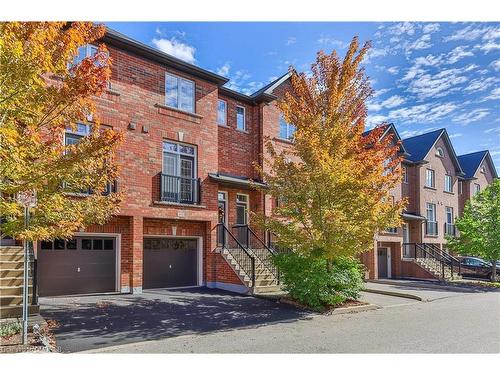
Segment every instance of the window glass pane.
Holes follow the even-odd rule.
[[[52,241],[41,241],[41,245],[40,245],[42,250],[52,250]]]
[[[179,105],[178,100],[178,81],[177,77],[169,75],[166,75],[166,105],[169,106],[173,107],[178,108]]]
[[[238,194],[237,195],[237,202],[247,202],[248,198],[246,195]]]
[[[226,102],[222,100],[219,100],[218,102],[217,115],[217,123],[221,125],[226,125]]]
[[[82,138],[83,138],[82,136],[69,133],[66,133],[65,138],[65,142],[66,146],[73,145],[77,144],[80,140]]]
[[[245,111],[243,107],[237,107],[237,128],[241,130],[245,130]]]
[[[103,248],[103,240],[101,239],[94,239],[93,242],[93,250],[102,250]]]
[[[164,166],[163,164],[164,170],[164,174],[166,174],[176,176],[177,174],[177,157],[178,156],[166,153],[164,155]]]
[[[65,241],[61,239],[58,239],[54,240],[54,249],[57,250],[64,250],[65,248]]]
[[[237,204],[237,213],[236,224],[245,224],[247,223],[246,218],[246,207],[245,205]]]
[[[89,239],[82,239],[81,241],[82,245],[82,249],[85,250],[91,250],[92,246],[92,241]]]
[[[219,192],[218,195],[218,200],[221,201],[225,201],[226,199],[226,194],[223,192]]]
[[[180,105],[180,108],[187,111],[192,112],[194,112],[194,83],[190,81],[184,80],[181,79]]]
[[[189,159],[181,159],[180,174],[180,176],[190,178],[194,177],[193,176],[193,161]]]
[[[114,248],[114,243],[113,239],[104,239],[104,250],[113,250]]]
[[[280,116],[280,133],[279,135],[281,139],[288,139],[288,125],[283,117],[284,116]]]
[[[190,155],[194,155],[194,147],[189,146],[185,145],[179,145],[179,152],[182,153],[188,154]]]
[[[164,142],[163,146],[163,150],[166,151],[177,151],[177,144],[169,142]]]
[[[77,246],[77,240],[74,238],[73,238],[66,241],[66,249],[71,250],[76,250]]]

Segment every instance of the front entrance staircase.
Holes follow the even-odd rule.
[[[249,288],[249,293],[256,295],[274,294],[281,293],[281,289],[278,270],[272,261],[272,257],[276,252],[268,247],[255,233],[248,225],[236,225],[230,230],[223,224],[218,224],[217,229],[217,246],[216,250],[220,253],[245,285]]]
[[[23,287],[24,257],[24,251],[22,246],[0,246],[0,320],[14,318],[22,318]],[[37,272],[33,269],[36,267],[35,261],[31,255],[31,259],[29,269],[28,307],[29,315],[34,315],[39,313],[39,306],[37,303],[36,286],[33,282],[33,275]]]
[[[406,259],[411,259],[416,264],[431,274],[437,279],[442,280],[455,280],[461,278],[461,266],[459,260],[441,249],[439,245],[430,243],[404,243]]]

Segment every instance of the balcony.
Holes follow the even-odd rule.
[[[438,234],[438,223],[435,221],[426,221],[425,230],[425,234],[431,236],[437,236]]]
[[[160,200],[163,202],[167,202],[185,204],[200,204],[200,179],[183,177],[164,174],[161,174],[160,183]]]
[[[444,230],[445,230],[445,234],[455,237],[456,235],[456,228],[454,224],[450,223],[445,223]]]

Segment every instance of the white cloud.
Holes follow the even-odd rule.
[[[464,46],[459,46],[455,48],[447,55],[448,60],[447,61],[448,64],[453,64],[465,57],[474,56],[474,54],[470,51],[465,51],[466,47]]]
[[[374,115],[372,116],[368,116],[366,121],[366,125],[368,128],[372,128],[376,126],[386,122],[387,121],[387,117],[382,115]]]
[[[475,49],[478,49],[484,51],[485,53],[486,54],[492,51],[494,51],[500,49],[500,43],[499,43],[492,41],[488,41],[483,44],[479,44],[474,46]]]
[[[425,34],[420,37],[420,38],[409,44],[405,47],[406,53],[410,53],[414,50],[420,50],[429,48],[433,45],[430,42],[431,38],[430,34]]]
[[[346,48],[349,44],[337,39],[329,36],[321,35],[319,39],[317,41],[318,44],[326,45],[330,45],[339,48]]]
[[[223,76],[228,77],[231,66],[229,62],[226,62],[223,66],[217,69],[216,73],[219,75]]]
[[[390,74],[395,75],[397,75],[399,71],[399,67],[395,66],[393,66],[389,68],[388,67],[386,71]]]
[[[492,66],[495,71],[500,71],[500,59],[498,60],[493,61],[490,65]]]
[[[500,136],[500,126],[494,128],[490,128],[484,131],[485,134],[496,133],[498,133]]]
[[[468,86],[464,89],[465,91],[476,92],[482,91],[487,89],[496,83],[497,79],[493,77],[489,77],[485,78],[478,78],[471,80]]]
[[[450,134],[449,138],[451,139],[460,137],[464,134],[460,133],[452,133],[454,134]]]
[[[373,98],[374,96],[374,98],[379,96],[385,94],[385,93],[390,91],[390,89],[383,88],[385,89],[380,89],[375,91],[372,96]]]
[[[373,59],[375,58],[382,57],[386,56],[388,52],[386,48],[372,48],[370,49],[369,49],[364,58],[364,63],[367,64]]]
[[[286,41],[286,44],[287,46],[295,44],[297,42],[297,38],[295,37],[288,37]]]
[[[425,24],[422,30],[424,34],[425,33],[431,33],[436,32],[440,30],[440,24],[436,23],[432,23],[428,24]]]
[[[470,25],[466,27],[457,31],[453,34],[448,36],[443,39],[445,42],[450,41],[456,41],[463,40],[470,41],[478,39],[482,37],[483,40],[490,40],[496,38],[500,32],[500,28],[478,26]]]
[[[453,122],[460,123],[464,125],[477,121],[485,117],[490,113],[487,109],[474,109],[474,110],[463,113],[460,115],[452,119]]]
[[[435,74],[424,73],[414,77],[413,78],[408,86],[407,91],[416,95],[421,99],[432,98],[436,98],[444,96],[459,89],[459,85],[467,81],[467,78],[461,75],[464,71],[461,69],[445,69],[447,70],[442,70]]]
[[[381,105],[386,108],[393,108],[399,106],[407,101],[406,100],[406,99],[398,95],[394,95],[390,97],[382,102]]]
[[[493,89],[490,94],[482,99],[481,101],[492,100],[499,100],[500,98],[500,87]]]
[[[431,127],[427,128],[412,130],[405,130],[400,132],[400,135],[403,139],[412,137],[426,133],[432,131],[436,129],[435,127]]]
[[[390,111],[388,117],[395,120],[399,119],[401,122],[412,123],[422,122],[429,123],[435,122],[444,118],[459,107],[454,103],[448,102],[446,103],[441,103],[429,104],[429,103],[410,106]]]
[[[414,34],[416,30],[416,25],[415,23],[407,22],[401,22],[403,23],[398,23],[389,27],[388,30],[389,34],[396,35],[406,34],[409,35],[414,35]]]
[[[196,48],[183,43],[172,37],[171,39],[167,39],[161,38],[157,39],[155,38],[151,41],[155,47],[163,52],[171,55],[192,64],[196,62],[195,55]]]

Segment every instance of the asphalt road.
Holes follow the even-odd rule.
[[[314,315],[307,318],[282,322],[278,321],[261,326],[218,331],[203,335],[195,334],[104,348],[98,351],[112,353],[500,353],[500,292],[464,292],[459,291],[437,292],[429,289],[428,294],[435,298],[422,302],[396,297],[364,293],[362,298],[381,306],[382,309],[341,315]]]

